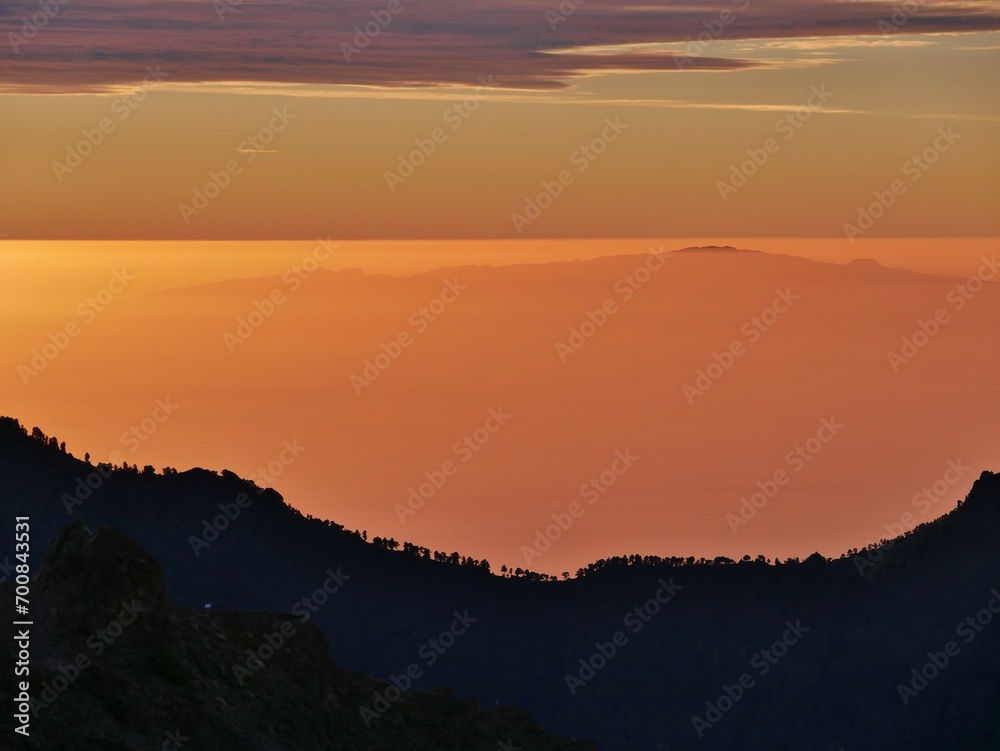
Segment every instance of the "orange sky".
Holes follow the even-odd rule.
[[[615,482],[532,568],[558,573],[610,553],[827,555],[876,539],[953,460],[996,470],[995,379],[983,357],[995,344],[999,298],[992,284],[961,306],[949,296],[997,252],[1000,149],[1000,1],[924,2],[907,15],[885,0],[722,0],[710,4],[646,6],[619,0],[590,0],[569,14],[548,0],[434,0],[235,3],[177,0],[169,4],[72,0],[31,30],[33,3],[6,6],[0,24],[0,165],[0,410],[101,458],[122,450],[130,464],[225,467],[249,476],[298,439],[309,448],[273,482],[297,507],[360,529],[519,566],[534,533],[587,494],[580,485],[610,470]],[[632,274],[651,248],[727,244],[782,255],[681,254],[636,288]],[[943,308],[948,319],[926,350],[895,374],[887,357]],[[734,532],[726,516],[783,470],[790,480],[745,529]],[[786,457],[835,418],[847,424],[800,473]],[[458,469],[411,519],[397,505],[452,461]],[[597,319],[610,322],[570,356],[557,346]],[[684,388],[731,359],[724,378],[693,399]],[[927,515],[944,512],[972,481],[964,476]],[[161,424],[149,417],[165,398],[182,405]],[[156,429],[138,439],[127,432],[145,419]],[[760,314],[778,318],[758,336]]]
[[[481,68],[478,75],[494,77],[492,87],[376,88],[339,84],[187,83],[164,62],[162,82],[138,89],[125,85],[105,94],[12,93],[1,95],[0,144],[6,179],[0,187],[0,231],[12,238],[179,239],[444,238],[842,236],[876,194],[901,179],[906,189],[865,236],[995,236],[1000,229],[995,209],[1000,113],[997,33],[736,41],[725,36],[712,43],[711,54],[764,63],[768,66],[726,71],[591,72],[552,92],[505,89],[500,72]],[[555,201],[527,226],[512,219],[564,172],[571,178]],[[198,191],[214,191],[212,174],[227,182],[218,195],[192,214]],[[942,127],[956,135],[946,151],[934,150]],[[735,192],[719,186],[740,179],[733,171],[754,172]],[[612,142],[602,138],[609,118],[623,128]],[[684,49],[675,43],[655,46],[659,55]],[[912,161],[930,148],[931,165]]]
[[[639,459],[532,568],[559,574],[601,556],[633,552],[694,555],[807,555],[817,549],[830,555],[878,538],[908,510],[924,521],[952,507],[981,469],[995,468],[998,446],[990,420],[998,406],[993,375],[984,362],[1000,322],[1000,295],[993,284],[957,311],[948,295],[998,247],[995,241],[867,242],[863,254],[887,259],[908,252],[913,267],[950,265],[953,277],[915,275],[876,268],[833,265],[780,256],[677,256],[628,294],[647,247],[630,241],[508,243],[541,259],[634,254],[613,261],[446,268],[403,276],[324,270],[357,265],[324,250],[314,244],[256,248],[253,254],[205,245],[194,262],[165,248],[82,254],[71,269],[57,243],[28,243],[33,261],[6,267],[1,409],[66,440],[71,451],[104,459],[117,451],[130,463],[225,468],[250,476],[279,457],[284,441],[299,442],[306,451],[269,482],[299,508],[361,530],[524,566],[523,544],[582,497],[580,486],[615,464],[616,451],[630,452]],[[895,374],[886,355],[942,307],[954,318],[914,361]],[[726,514],[781,469],[793,479],[746,527],[733,534]],[[730,371],[691,405],[684,392],[736,340],[747,348]],[[461,469],[413,517],[397,512],[407,495],[451,460]],[[826,417],[848,426],[799,473],[786,456],[815,435]],[[559,349],[610,297],[619,305],[607,324],[563,364]],[[971,467],[926,514],[913,505],[912,495],[938,480],[953,459]],[[367,244],[373,270],[417,271],[405,244]],[[487,423],[491,409],[513,415],[466,463],[461,442]],[[412,341],[370,386],[356,386],[369,361],[391,350],[401,331]],[[71,322],[81,329],[35,376],[21,370]],[[786,289],[801,297],[758,336],[753,323]],[[155,429],[129,435],[165,398],[179,409]],[[238,327],[278,291],[282,299],[249,335]],[[464,248],[468,259],[497,258],[496,243]],[[101,305],[116,271],[136,279]],[[798,240],[801,255],[823,256],[836,248]],[[435,304],[449,279],[469,289]],[[451,246],[453,264],[465,244]]]

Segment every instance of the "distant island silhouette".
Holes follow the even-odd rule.
[[[466,558],[562,578],[603,558],[634,553],[728,558],[839,555],[841,546],[877,544],[903,497],[936,478],[950,458],[990,467],[990,418],[1000,397],[978,366],[999,325],[1000,285],[939,276],[861,262],[838,264],[720,244],[573,260],[499,265],[467,264],[402,275],[326,270],[222,281],[123,299],[118,313],[88,331],[86,346],[75,346],[30,379],[25,395],[41,400],[77,387],[76,378],[109,385],[120,425],[88,420],[85,406],[69,406],[57,425],[79,424],[70,448],[90,451],[102,461],[146,464],[156,454],[193,466],[209,462],[246,476],[296,435],[309,449],[278,483],[304,513],[330,519],[405,551]],[[788,465],[784,459],[831,417],[846,425],[844,432],[734,535],[729,521],[758,482]],[[625,448],[640,460],[587,516],[540,556],[524,552],[555,515],[580,499],[578,489]],[[137,448],[118,439],[119,432],[151,413],[154,399],[169,396],[179,411]],[[458,458],[452,448],[499,407],[512,417],[481,452]],[[419,514],[400,516],[416,488],[446,460],[457,460],[460,473],[429,493]],[[923,398],[946,384],[981,407],[959,412],[944,400]],[[127,351],[142,375],[122,381],[116,367]],[[923,428],[939,437],[933,443],[908,426],[916,403]],[[966,475],[940,503],[952,503],[973,478]],[[277,398],[287,409],[247,411],[246,403],[268,404]],[[728,457],[713,454],[722,429]],[[465,529],[460,546],[451,527]],[[206,429],[213,445],[200,448]]]

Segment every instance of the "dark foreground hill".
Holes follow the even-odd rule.
[[[875,550],[828,561],[819,556],[778,565],[755,562],[705,564],[632,558],[606,564],[570,581],[544,582],[494,577],[479,567],[456,566],[372,545],[331,523],[305,518],[270,490],[262,492],[232,474],[198,470],[164,475],[126,471],[103,472],[29,436],[11,420],[0,422],[0,519],[30,514],[36,547],[54,536],[72,519],[115,526],[161,562],[169,595],[182,607],[303,614],[324,632],[336,664],[386,679],[413,672],[416,689],[450,687],[460,696],[522,707],[555,735],[595,739],[599,749],[887,749],[940,751],[1000,748],[1000,477],[986,471],[953,512]],[[5,533],[0,545],[0,563],[13,562],[13,535]],[[343,581],[334,595],[317,597],[332,575]],[[262,615],[255,628],[241,629],[254,637],[275,618]],[[381,719],[403,711],[394,705]],[[209,622],[189,614],[194,625]]]
[[[176,608],[169,602],[161,569],[146,552],[113,528],[103,527],[94,534],[77,520],[50,545],[30,598],[37,626],[32,631],[32,718],[29,737],[17,747],[53,751],[142,751],[153,748],[241,751],[465,750],[486,751],[516,747],[557,751],[588,751],[590,744],[558,741],[544,734],[523,712],[509,707],[487,709],[472,699],[458,699],[449,691],[390,693],[392,712],[366,716],[361,710],[391,686],[335,667],[329,658],[327,640],[309,621],[287,614],[200,612]],[[4,707],[13,707],[13,696],[6,681],[0,691]],[[13,586],[3,589],[4,612],[12,612]],[[14,665],[6,649],[1,659],[4,676],[12,674]],[[12,644],[12,626],[3,623],[4,644]]]

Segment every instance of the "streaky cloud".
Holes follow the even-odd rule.
[[[33,25],[39,7],[30,3],[0,6],[0,39],[6,40],[0,90],[62,93],[103,91],[140,82],[148,66],[161,65],[172,83],[232,82],[365,85],[383,87],[475,86],[481,76],[491,75],[500,89],[562,90],[577,76],[604,71],[737,70],[765,66],[767,62],[676,53],[623,51],[606,55],[580,51],[613,46],[673,43],[697,44],[699,39],[772,40],[854,36],[883,37],[891,43],[894,34],[1000,30],[1000,6],[991,0],[970,0],[961,4],[927,3],[901,18],[898,4],[877,0],[849,3],[830,0],[734,0],[695,7],[685,4],[637,6],[627,0],[590,0],[581,6],[554,0],[462,0],[381,0],[351,1],[279,0],[263,3],[234,0],[154,0],[145,3],[122,0],[74,0],[40,26]]]

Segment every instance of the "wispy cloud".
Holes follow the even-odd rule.
[[[478,76],[489,73],[500,88],[546,90],[565,88],[575,76],[603,71],[677,70],[674,53],[629,50],[597,55],[593,48],[678,42],[694,39],[725,9],[735,14],[723,33],[726,40],[755,39],[806,51],[865,44],[867,40],[822,42],[822,37],[880,35],[878,22],[892,17],[897,5],[879,0],[844,2],[830,0],[754,0],[743,10],[730,0],[700,6],[637,4],[629,0],[589,0],[553,28],[545,14],[560,9],[557,0],[392,0],[400,8],[383,27],[376,19],[386,17],[387,0],[280,0],[234,3],[221,19],[209,0],[75,0],[24,44],[2,53],[2,89],[67,93],[104,90],[141,80],[147,65],[160,64],[174,82],[270,82],[290,84],[342,84],[387,87],[428,87],[442,85],[474,85]],[[1000,30],[1000,7],[992,0],[968,0],[962,3],[923,3],[906,23],[906,34]],[[0,5],[0,41],[20,32],[26,18],[39,9],[35,3],[20,0]],[[688,60],[683,70],[735,70],[768,65],[764,60],[700,56]],[[380,29],[365,45],[357,34],[367,26]],[[361,48],[359,54],[345,55],[343,44]],[[913,45],[911,41],[887,39],[884,43]]]

